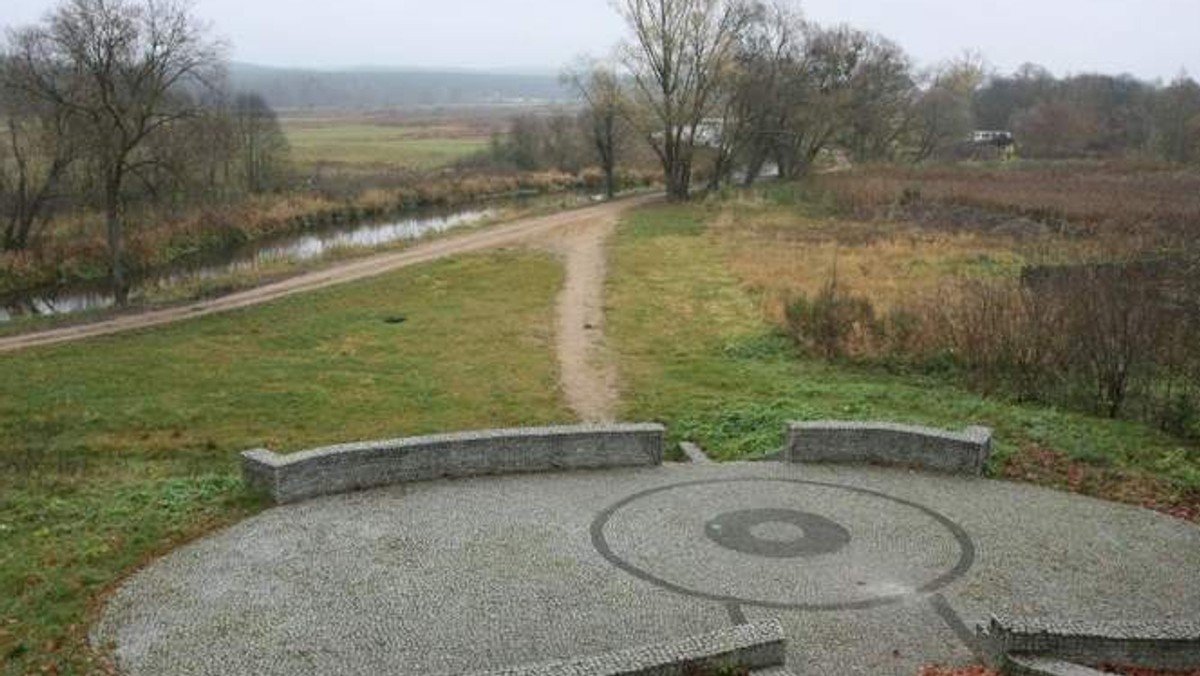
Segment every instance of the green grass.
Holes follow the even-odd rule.
[[[716,216],[715,210],[701,206],[665,206],[632,213],[618,232],[608,298],[610,339],[620,355],[624,390],[623,412],[628,419],[655,419],[667,423],[674,437],[693,439],[719,459],[758,457],[781,447],[785,421],[813,419],[882,419],[955,428],[976,424],[994,427],[999,445],[991,471],[997,471],[1017,449],[1032,444],[1052,447],[1077,460],[1144,472],[1185,485],[1200,485],[1200,474],[1178,441],[1133,422],[1106,420],[1034,406],[1022,406],[974,394],[936,376],[889,373],[882,369],[826,362],[799,356],[790,341],[764,322],[761,310],[727,269],[725,245],[718,230],[706,230],[702,225]]]
[[[457,160],[486,148],[490,140],[478,136],[458,135],[449,129],[444,137],[430,137],[420,130],[395,124],[385,125],[351,121],[320,121],[283,119],[281,124],[292,149],[293,158],[302,165],[311,165],[320,162],[328,162],[363,165],[379,165],[419,169],[430,169],[448,165]]]
[[[262,507],[240,484],[238,452],[259,445],[287,451],[333,442],[485,427],[564,422],[572,418],[560,401],[553,352],[553,305],[562,274],[560,266],[546,256],[500,253],[451,260],[283,300],[252,309],[190,321],[155,330],[0,356],[0,660],[14,674],[58,662],[61,671],[81,671],[89,658],[82,639],[96,596],[132,567],[176,544]],[[387,324],[384,317],[404,314],[405,323]]]

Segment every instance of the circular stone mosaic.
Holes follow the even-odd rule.
[[[626,497],[603,511],[591,525],[593,546],[611,563],[644,580],[678,593],[723,602],[773,608],[809,610],[840,610],[876,607],[940,589],[967,571],[973,563],[975,548],[966,532],[951,520],[924,506],[867,489],[826,483],[784,479],[730,479],[681,483],[655,488]]]
[[[850,534],[839,524],[819,515],[787,509],[749,509],[725,513],[710,521],[705,528],[707,536],[721,546],[743,553],[774,558],[790,558],[821,555],[838,551],[850,542]]]

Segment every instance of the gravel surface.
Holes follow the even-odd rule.
[[[1184,620],[1200,614],[1200,528],[1159,514],[1025,485],[873,468],[732,464],[482,478],[391,487],[275,508],[172,553],[131,578],[109,603],[93,638],[114,645],[120,665],[130,674],[297,674],[454,673],[583,656],[713,631],[737,621],[779,618],[789,636],[789,669],[801,674],[914,674],[924,665],[977,662],[961,631],[995,612],[1098,621]],[[815,538],[796,525],[829,521],[850,535]],[[781,515],[778,523],[736,516],[747,510]],[[714,538],[712,524],[746,531]]]

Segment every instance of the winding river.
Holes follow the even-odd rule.
[[[338,250],[350,248],[378,248],[398,242],[416,240],[428,235],[478,223],[497,214],[497,209],[476,207],[459,210],[421,210],[401,218],[374,223],[360,223],[336,225],[254,241],[231,249],[173,265],[132,279],[131,294],[135,296],[149,290],[160,290],[257,270],[284,261],[309,261],[323,258]],[[108,308],[114,304],[114,299],[104,280],[94,282],[78,283],[40,290],[0,299],[0,322],[10,321],[15,317],[35,315],[57,315]]]

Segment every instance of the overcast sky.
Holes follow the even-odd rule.
[[[195,12],[213,24],[214,33],[232,42],[235,60],[278,66],[344,67],[360,65],[555,70],[581,52],[603,56],[624,32],[623,22],[605,0],[194,0]],[[801,5],[808,17],[823,23],[846,23],[880,32],[897,41],[924,66],[971,49],[980,50],[992,65],[1006,72],[1025,62],[1038,62],[1058,74],[1081,72],[1131,73],[1144,78],[1173,78],[1182,68],[1200,76],[1200,0],[1008,0],[1002,3],[973,0],[809,0]],[[38,20],[55,0],[3,0],[0,22],[12,25]]]

